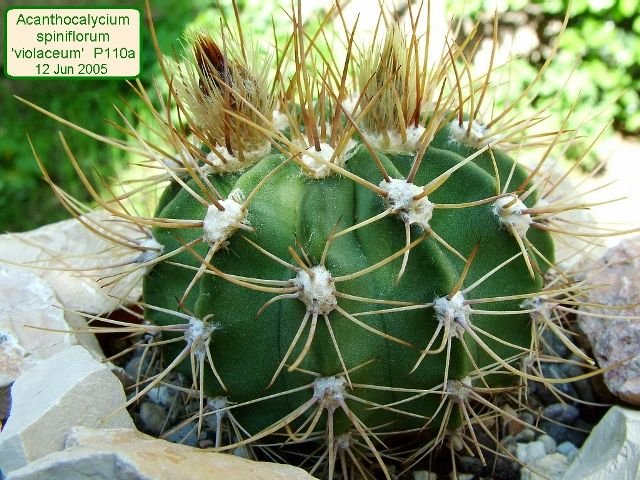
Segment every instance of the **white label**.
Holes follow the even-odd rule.
[[[134,77],[140,74],[140,35],[141,25],[140,11],[135,9],[105,8],[15,8],[7,11],[5,17],[6,47],[5,56],[6,74],[10,77],[37,77],[41,78],[72,77]]]

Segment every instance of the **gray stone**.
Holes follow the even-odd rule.
[[[10,473],[6,480],[96,480],[100,479],[117,480],[182,480],[205,479],[243,480],[315,480],[312,476],[298,468],[287,465],[253,461],[226,454],[212,452],[175,444],[153,438],[131,429],[120,429],[98,430],[79,427],[71,430],[68,436],[65,450],[52,453],[21,468]]]
[[[561,478],[566,471],[569,465],[566,457],[559,453],[554,453],[537,459],[527,466],[522,468],[521,473],[521,480],[557,480]],[[578,480],[577,476],[572,480]]]
[[[517,452],[517,443],[516,439],[512,436],[508,435],[508,436],[502,438],[501,441],[502,448],[508,452],[512,455],[515,456]]]
[[[439,476],[435,473],[427,471],[420,470],[418,471],[414,471],[412,472],[413,476],[413,480],[437,480]]]
[[[521,432],[517,433],[514,437],[515,440],[522,443],[526,443],[530,442],[535,439],[535,435],[536,435],[535,431],[529,428],[524,428]]]
[[[544,408],[539,426],[540,429],[555,440],[556,444],[566,441],[570,441],[577,445],[581,445],[587,435],[573,424],[579,421],[580,411],[576,406],[570,404],[554,403]]]
[[[164,385],[161,385],[150,390],[147,394],[147,398],[151,401],[157,404],[162,406],[169,407],[176,401],[177,391]]]
[[[480,476],[485,469],[485,467],[482,462],[479,458],[466,455],[459,457],[458,462],[459,468],[464,471],[476,475]]]
[[[546,407],[543,412],[543,417],[548,419],[567,424],[572,424],[579,416],[579,412],[578,408],[573,405],[560,403],[556,403]]]
[[[568,441],[566,441],[559,444],[556,449],[557,452],[562,454],[567,458],[569,462],[573,461],[576,455],[578,454],[579,450],[574,444]]]
[[[525,411],[519,414],[520,421],[521,420],[531,425],[535,425],[536,419],[532,413]]]
[[[167,426],[168,412],[163,406],[149,401],[142,401],[139,412],[139,416],[141,424],[140,429],[147,433],[155,435],[159,435]]]
[[[596,480],[635,479],[640,478],[640,412],[622,407],[614,406],[609,411],[592,431],[579,453],[562,478],[564,480]]]
[[[608,250],[597,266],[592,268],[586,279],[587,284],[591,283],[599,286],[589,290],[589,302],[602,304],[603,308],[587,307],[580,307],[581,313],[578,317],[578,323],[590,343],[595,357],[600,367],[606,368],[624,362],[619,366],[607,370],[604,374],[604,380],[610,392],[629,403],[640,405],[640,320],[628,317],[640,316],[640,240],[640,236],[625,240]]]
[[[462,473],[458,473],[457,478],[457,480],[472,480],[476,477],[472,474]]]
[[[557,446],[556,442],[551,436],[544,434],[538,437],[536,440],[544,444],[545,449],[546,454],[551,454],[556,452]]]
[[[544,363],[541,367],[542,375],[546,378],[555,379],[568,378],[573,376],[564,369],[564,365],[552,363]],[[577,398],[577,393],[572,382],[553,384],[554,389],[562,393],[567,397],[564,398]],[[551,393],[548,389],[544,389],[545,394],[540,395],[544,398],[544,401],[549,402],[557,401],[557,394]]]
[[[177,443],[194,447],[198,444],[197,432],[197,428],[198,424],[197,419],[177,429],[172,431],[162,438],[173,443]]]
[[[539,441],[535,441],[527,443],[517,443],[517,452],[516,456],[522,463],[528,464],[546,455],[545,444]]]
[[[71,427],[79,425],[109,427],[133,427],[133,423],[126,409],[120,409],[126,400],[121,384],[105,364],[98,362],[81,346],[73,346],[39,363],[16,380],[11,389],[12,402],[10,415],[0,435],[0,468],[5,474],[45,455],[63,449],[65,432]]]
[[[569,350],[567,347],[553,331],[549,330],[545,330],[542,334],[542,340],[544,348],[545,353],[551,354],[563,358],[569,355]]]
[[[582,428],[577,425],[573,426],[568,426],[560,423],[543,420],[540,424],[541,429],[555,440],[557,444],[568,441],[576,445],[582,445],[587,436],[586,432],[590,431],[592,426],[588,425],[588,428]]]

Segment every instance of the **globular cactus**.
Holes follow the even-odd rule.
[[[583,205],[554,205],[545,200],[541,166],[567,131],[527,136],[527,128],[540,119],[521,120],[490,109],[491,69],[474,78],[461,47],[447,43],[438,61],[428,61],[417,14],[407,35],[391,25],[384,39],[359,49],[348,33],[343,63],[323,55],[319,35],[305,34],[297,11],[292,13],[293,33],[272,57],[256,55],[258,48],[227,27],[214,37],[202,32],[192,36],[192,50],[179,62],[162,59],[169,92],[161,109],[151,109],[161,140],[147,141],[126,123],[141,152],[160,172],[152,181],[166,184],[154,215],[145,217],[121,207],[129,197],[102,203],[112,214],[138,225],[143,235],[130,245],[137,253],[131,270],[145,270],[143,302],[148,329],[163,336],[150,344],[161,347],[166,369],[149,379],[130,404],[178,370],[192,381],[201,426],[205,416],[216,415],[216,447],[223,451],[256,444],[318,454],[307,466],[312,472],[333,477],[339,458],[341,475],[365,476],[377,469],[390,479],[387,461],[414,463],[447,439],[474,441],[483,413],[508,415],[490,402],[496,394],[542,378],[535,370],[541,325],[576,350],[548,313],[547,299],[570,290],[562,281],[546,288],[543,279],[549,268],[556,271],[552,233],[565,233],[554,222],[554,215]],[[527,169],[516,160],[520,148],[541,147],[539,165]],[[72,157],[79,174],[91,189],[89,181]]]

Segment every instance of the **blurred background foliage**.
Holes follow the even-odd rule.
[[[19,102],[13,96],[18,95],[90,131],[122,139],[124,135],[109,123],[123,124],[113,105],[122,110],[126,101],[133,110],[144,111],[142,103],[125,81],[108,79],[36,80],[11,80],[3,75],[0,79],[0,232],[28,230],[44,224],[68,218],[69,214],[59,203],[42,177],[28,143],[27,133],[31,139],[38,155],[46,165],[54,182],[80,200],[91,204],[90,197],[78,179],[61,146],[57,132],[62,132],[88,175],[96,180],[96,184],[117,177],[116,173],[126,165],[127,159],[123,152],[100,143],[55,121]],[[232,0],[151,0],[153,22],[162,52],[169,53],[179,48],[185,31],[193,28],[216,29],[222,10],[228,18],[233,19]],[[245,21],[245,28],[255,36],[271,39],[273,30],[271,17],[276,10],[276,0],[238,0],[238,6]],[[155,85],[162,85],[161,73],[145,17],[143,18],[142,61],[140,80],[147,89],[155,89]],[[93,2],[84,0],[47,0],[39,2],[28,0],[0,0],[0,14],[4,15],[6,8],[34,5],[59,6],[90,6]],[[139,8],[144,12],[144,0],[111,0],[104,5]],[[140,121],[128,113],[127,117],[134,125]],[[276,29],[286,35],[287,30],[276,24]],[[287,22],[286,17],[278,15],[280,22]],[[0,64],[5,58],[0,54]]]
[[[61,125],[15,100],[12,95],[19,95],[92,131],[117,137],[122,134],[108,122],[122,123],[112,105],[123,106],[123,99],[135,109],[141,102],[122,80],[12,80],[1,77],[0,86],[0,231],[22,231],[68,217],[42,178],[27,142],[27,132],[32,139],[39,156],[46,164],[54,181],[81,200],[91,202],[61,148],[57,132],[62,131],[88,173],[99,170],[102,178],[108,181],[127,162],[124,154]],[[625,135],[636,135],[640,130],[640,4],[637,0],[573,0],[568,28],[561,40],[559,52],[532,104],[518,106],[523,114],[544,107],[546,112],[559,119],[574,107],[574,127],[585,121],[580,130],[587,143],[609,119],[612,123],[606,135],[616,130]],[[479,34],[491,39],[494,10],[499,14],[501,39],[513,42],[518,57],[507,65],[510,87],[496,100],[503,103],[531,82],[549,54],[568,4],[568,0],[500,0],[489,6],[487,0],[468,0],[464,3],[448,0],[447,17],[470,18],[462,24],[461,32],[469,31],[475,22],[479,22]],[[192,28],[216,29],[222,9],[232,19],[231,0],[152,0],[153,20],[161,48],[165,53],[177,48],[184,32]],[[290,29],[288,18],[277,8],[284,2],[276,0],[238,0],[245,31],[266,42],[272,42],[273,32],[284,40]],[[151,89],[161,74],[147,27],[143,30],[141,83]],[[86,5],[91,2],[75,0],[48,0],[47,5]],[[117,0],[108,4],[143,8],[143,0]],[[32,4],[24,0],[0,0],[0,8]],[[317,0],[303,0],[321,8],[329,2]],[[368,0],[351,0],[365,8],[372,8]],[[588,169],[596,164],[596,157],[583,165]],[[567,83],[567,76],[573,71],[572,79]],[[577,156],[569,149],[567,156]],[[272,24],[272,14],[278,23]],[[587,122],[594,117],[598,122]]]
[[[51,119],[14,99],[12,95],[18,95],[87,129],[105,135],[123,137],[109,122],[121,123],[113,105],[122,106],[122,97],[135,104],[136,100],[125,81],[108,79],[80,79],[14,80],[2,77],[0,81],[0,101],[2,116],[0,124],[0,231],[22,231],[69,217],[42,178],[27,140],[29,135],[39,156],[47,166],[54,181],[70,193],[83,201],[89,201],[89,197],[76,175],[61,146],[57,132],[62,132],[89,173],[97,168],[104,177],[111,177],[125,162],[124,154],[116,149],[110,148]],[[154,0],[153,5],[153,18],[161,48],[171,51],[172,45],[181,35],[187,23],[197,15],[202,6],[202,1],[192,0],[177,2],[170,0]],[[144,24],[143,29],[140,79],[148,88],[159,71],[149,31]],[[51,0],[35,4],[52,6],[88,6],[86,1]],[[4,14],[5,7],[16,7],[34,4],[33,1],[0,1],[0,10]],[[108,4],[143,8],[143,1],[115,0]]]
[[[574,110],[568,128],[578,128],[580,137],[565,154],[570,160],[576,158],[608,122],[612,125],[604,131],[604,138],[615,131],[625,136],[637,136],[640,131],[640,2],[635,0],[500,0],[489,2],[485,0],[471,0],[457,2],[449,0],[448,14],[468,20],[462,24],[461,35],[468,34],[477,21],[479,34],[491,38],[494,13],[498,15],[500,40],[509,44],[518,56],[508,64],[511,95],[530,84],[551,52],[568,8],[569,20],[565,33],[560,37],[558,50],[531,105],[518,106],[524,110],[534,110],[546,105],[545,112],[551,115],[557,129],[569,110]],[[580,166],[587,171],[593,169],[600,160],[593,151]],[[506,103],[506,99],[498,98],[498,108]]]

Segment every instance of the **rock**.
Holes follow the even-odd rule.
[[[99,363],[81,346],[73,346],[39,363],[17,379],[11,389],[12,402],[9,418],[0,435],[0,468],[5,474],[45,455],[63,449],[65,432],[71,427],[79,425],[90,426],[133,428],[133,422],[125,409],[117,410],[127,401],[122,386],[106,365]]]
[[[587,432],[591,430],[592,426],[583,422],[576,422],[576,425],[569,426],[552,421],[542,420],[539,426],[544,432],[555,440],[556,444],[562,443],[568,441],[576,445],[582,445],[587,436]]]
[[[541,367],[542,374],[544,378],[557,379],[570,377],[565,370],[562,365],[553,363],[543,363]],[[553,384],[554,390],[561,392],[567,398],[577,398],[577,393],[572,383],[568,381],[567,383]],[[550,403],[556,401],[557,397],[557,393],[552,393],[548,390],[544,389],[545,393],[537,392],[545,402]]]
[[[578,408],[573,405],[560,403],[556,403],[548,406],[543,410],[543,418],[545,418],[566,424],[571,424],[576,421],[580,414]]]
[[[526,443],[530,442],[534,440],[536,435],[535,431],[529,428],[525,428],[513,437],[518,442],[522,443]]]
[[[465,455],[458,458],[458,463],[459,469],[467,473],[475,474],[474,475],[479,477],[484,470],[484,466],[479,458]]]
[[[508,435],[500,439],[502,448],[507,452],[512,455],[515,456],[517,451],[517,443],[516,439],[512,436]]]
[[[640,406],[640,320],[623,316],[640,316],[640,255],[640,237],[634,237],[623,241],[608,251],[600,262],[600,268],[593,267],[588,274],[587,283],[601,286],[589,290],[589,301],[609,306],[604,308],[580,307],[581,313],[578,317],[579,326],[590,342],[594,356],[600,367],[606,368],[624,361],[621,366],[609,370],[604,373],[604,380],[610,392],[625,401]],[[604,318],[597,315],[621,317],[623,318]],[[619,307],[628,305],[627,309]]]
[[[538,436],[537,440],[543,444],[545,448],[545,452],[548,454],[552,454],[556,452],[557,446],[556,441],[550,436],[545,434]]]
[[[546,452],[544,443],[537,441],[533,441],[528,443],[518,443],[517,446],[516,456],[523,464],[528,464],[536,460],[545,456]]]
[[[519,413],[518,418],[524,422],[529,424],[530,425],[534,425],[536,422],[536,418],[532,413],[525,411]]]
[[[581,445],[587,435],[575,424],[580,421],[580,410],[575,406],[570,404],[554,403],[547,406],[543,409],[541,420],[538,427],[554,440],[558,444],[568,440],[576,445]]]
[[[122,272],[126,267],[116,266],[125,263],[133,264],[140,255],[140,251],[115,244],[96,234],[76,219],[72,219],[40,227],[29,232],[0,235],[0,262],[12,265],[21,265],[48,282],[53,288],[59,301],[68,309],[96,314],[108,313],[123,303],[130,303],[140,297],[143,268],[126,277],[122,281],[112,285],[105,285],[112,275]],[[103,211],[94,211],[83,217],[94,229],[113,232],[140,244],[144,242],[145,238],[139,229]]]
[[[80,315],[65,310],[57,299],[51,286],[32,272],[18,268],[0,265],[0,387],[9,385],[23,372],[34,366],[39,361],[50,357],[75,344],[83,344],[97,358],[103,358],[101,349],[93,334],[77,334],[70,332],[74,328],[86,327],[86,323]]]
[[[596,426],[587,439],[579,453],[562,478],[564,480],[598,480],[631,479],[640,478],[640,412],[614,405]]]
[[[569,465],[569,463],[566,457],[559,453],[554,453],[537,459],[525,467],[522,468],[521,473],[521,480],[557,480],[561,478],[566,471]],[[575,480],[581,477],[574,477]]]
[[[118,429],[100,430],[78,427],[71,430],[67,440],[67,448],[63,451],[52,453],[18,470],[13,471],[5,480],[37,480],[48,479],[83,480],[107,479],[112,480],[190,480],[194,479],[257,480],[314,480],[312,476],[298,468],[287,465],[253,461],[226,454],[197,449],[156,439],[131,429]]]
[[[166,427],[169,415],[168,411],[162,406],[149,401],[142,401],[139,412],[140,422],[140,429],[150,434],[157,435],[161,434]]]
[[[167,434],[163,438],[168,441],[174,443],[196,447],[198,443],[197,432],[197,428],[198,424],[197,419],[181,427],[176,430],[174,430]]]
[[[567,457],[568,462],[571,463],[579,452],[579,450],[572,442],[565,441],[557,446],[557,452]]]
[[[543,345],[544,352],[551,355],[558,357],[563,358],[568,356],[570,352],[568,348],[553,331],[549,330],[544,330],[542,333],[541,338]]]
[[[412,472],[413,476],[413,480],[437,480],[439,476],[435,473],[427,471],[420,470],[418,471],[414,471]]]

